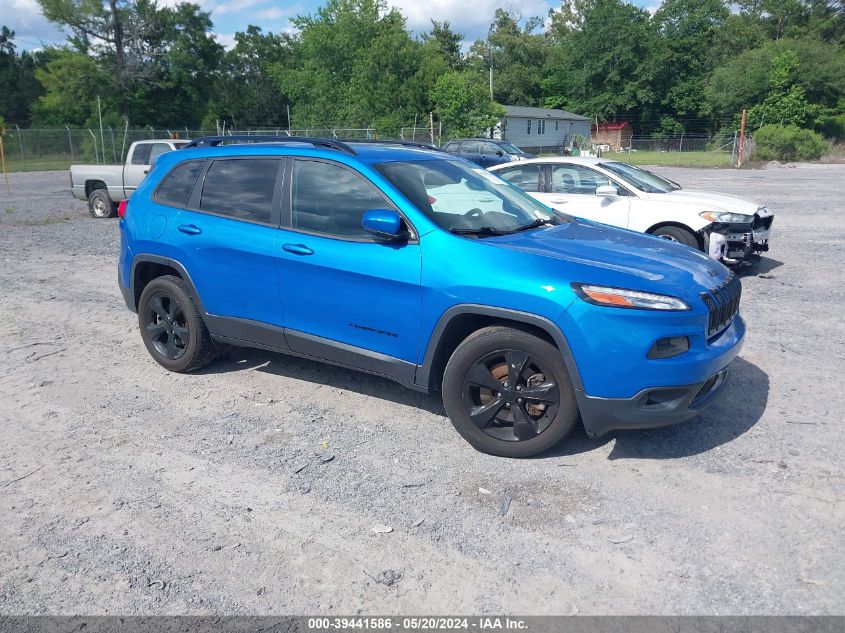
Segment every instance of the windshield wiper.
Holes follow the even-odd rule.
[[[517,227],[511,231],[514,232],[528,230],[535,228],[538,228],[547,224],[551,225],[555,225],[555,222],[551,218],[547,219],[538,218],[530,223]]]
[[[458,234],[492,235],[505,235],[513,231],[503,231],[491,226],[483,226],[476,228],[453,228],[449,229],[451,233]]]

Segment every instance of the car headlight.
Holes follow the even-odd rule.
[[[510,160],[511,162],[515,162],[519,161],[526,160],[524,157],[517,155],[511,154],[510,156]]]
[[[724,212],[706,211],[699,214],[699,215],[711,222],[718,223],[751,223],[754,217],[755,216],[729,212]]]
[[[676,311],[683,311],[690,310],[689,305],[681,299],[671,296],[626,289],[585,284],[573,283],[572,288],[580,298],[592,304],[614,307],[653,310]]]

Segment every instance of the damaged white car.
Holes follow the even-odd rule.
[[[525,191],[551,208],[575,216],[611,225],[658,236],[685,244],[708,253],[713,258],[731,266],[737,266],[752,254],[767,251],[774,214],[763,206],[735,196],[708,192],[685,190],[678,184],[638,167],[607,159],[582,157],[555,157],[535,159],[491,167],[490,171]]]

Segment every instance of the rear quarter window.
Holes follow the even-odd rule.
[[[176,166],[164,179],[155,194],[155,200],[171,206],[183,207],[187,204],[194,186],[204,164],[204,161],[191,161]]]

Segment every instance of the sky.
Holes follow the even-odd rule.
[[[397,0],[388,0],[389,4],[398,8],[406,18],[408,28],[417,33],[429,30],[431,18],[441,21],[448,20],[455,31],[463,34],[466,41],[471,42],[486,35],[496,8],[500,7],[515,11],[525,18],[535,16],[545,17],[550,9],[558,7],[560,3],[547,0]],[[288,3],[271,0],[193,0],[206,11],[210,11],[217,40],[228,48],[233,45],[235,32],[245,30],[249,24],[256,24],[266,31],[280,32],[291,29],[290,19],[315,12],[324,0],[292,0]],[[65,35],[42,17],[36,0],[0,0],[0,25],[4,24],[16,32],[16,44],[18,48],[31,50],[63,42]],[[636,4],[653,11],[659,0],[634,0]],[[172,4],[178,0],[159,0],[161,4]]]

